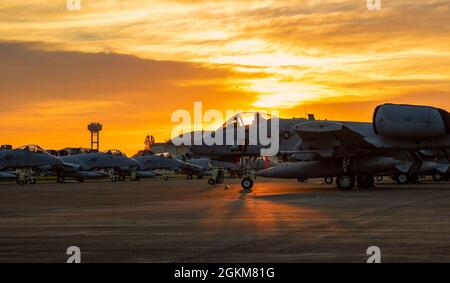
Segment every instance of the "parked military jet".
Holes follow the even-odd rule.
[[[48,172],[57,176],[57,181],[63,183],[66,177],[74,177],[81,182],[86,178],[97,178],[109,176],[112,182],[123,181],[128,172],[136,171],[140,165],[136,160],[129,158],[124,154],[117,150],[110,150],[106,152],[95,152],[84,154],[70,155],[61,157],[64,164],[58,168]]]
[[[260,176],[279,178],[290,178],[305,179],[315,177],[337,177],[336,181],[339,188],[345,190],[353,188],[356,180],[361,187],[370,187],[373,183],[373,177],[377,172],[392,171],[408,173],[413,163],[395,159],[388,156],[391,152],[446,148],[450,146],[450,115],[447,111],[433,107],[423,106],[386,104],[378,106],[375,110],[372,123],[330,121],[324,120],[316,120],[311,116],[307,119],[279,119],[279,133],[269,133],[269,135],[279,135],[279,147],[278,155],[298,162],[286,164],[281,167],[275,167],[261,171]],[[221,132],[229,126],[245,128],[245,145],[239,145],[237,138],[233,139],[236,145],[214,145],[209,147],[205,145],[192,146],[191,151],[197,154],[220,160],[249,156],[258,156],[263,144],[252,145],[248,143],[248,132],[249,127],[246,121],[259,122],[260,114],[254,114],[254,119],[242,119],[239,114],[215,132]],[[246,177],[242,182],[242,186],[246,189],[250,189],[253,185],[252,178]],[[265,117],[267,125],[274,117]]]
[[[0,149],[0,169],[1,171],[0,178],[5,178],[9,179],[19,177],[16,173],[7,169],[21,169],[20,175],[25,177],[23,178],[18,178],[18,182],[22,184],[29,182],[31,184],[36,184],[36,177],[32,175],[47,168],[50,168],[60,166],[63,164],[62,160],[57,157],[52,156],[40,147],[36,145],[27,145],[16,149]]]
[[[373,123],[340,122],[330,121],[308,121],[297,124],[292,128],[301,140],[292,151],[285,152],[302,161],[264,170],[259,175],[266,177],[283,178],[337,177],[336,183],[341,190],[350,190],[355,184],[355,176],[358,176],[357,181],[361,187],[371,186],[373,182],[373,175],[378,172],[382,172],[396,169],[404,173],[409,172],[414,163],[395,159],[383,155],[400,151],[447,148],[450,144],[450,114],[445,110],[424,106],[420,106],[385,104],[377,107],[374,113]],[[253,182],[247,180],[244,185],[251,186]]]

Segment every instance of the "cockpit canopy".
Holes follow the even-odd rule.
[[[256,112],[243,112],[237,114],[228,120],[223,126],[223,128],[227,128],[228,126],[233,125],[239,127],[245,127],[250,126],[257,122],[258,118],[258,116],[262,119],[267,121],[272,119],[274,117],[271,115],[266,113]]]
[[[142,150],[138,152],[132,156],[132,158],[143,157],[149,156],[153,156],[155,154],[151,151],[147,150]]]
[[[174,158],[170,153],[166,152],[164,153],[160,153],[155,155],[158,156],[163,157],[167,159],[174,159]]]
[[[26,145],[18,148],[19,150],[23,150],[28,151],[32,153],[45,154],[47,154],[47,152],[37,145]]]
[[[112,156],[117,156],[126,157],[126,154],[121,152],[120,150],[112,149],[110,150],[109,150],[105,153],[107,154],[114,155]]]

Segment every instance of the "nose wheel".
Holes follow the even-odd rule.
[[[340,191],[347,191],[352,190],[355,185],[355,177],[353,176],[340,176],[336,179],[336,183]]]
[[[396,178],[397,183],[401,185],[405,185],[409,183],[410,183],[410,179],[408,175],[403,173],[399,173],[401,174],[396,175],[395,180]]]
[[[328,177],[324,178],[324,183],[328,185],[331,185],[333,182],[334,181],[333,177]]]
[[[246,177],[242,179],[241,184],[242,188],[245,190],[251,190],[254,184],[253,180],[249,177]]]

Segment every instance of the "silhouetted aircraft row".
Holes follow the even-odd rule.
[[[15,149],[4,147],[0,150],[0,179],[16,179],[19,184],[36,183],[35,175],[46,175],[55,176],[58,182],[63,183],[68,176],[82,182],[88,178],[102,178],[109,177],[113,182],[125,180],[128,176],[131,180],[161,176],[167,181],[168,176],[163,173],[155,173],[157,169],[175,171],[186,174],[187,178],[211,176],[217,167],[243,177],[241,184],[245,190],[251,190],[254,184],[254,176],[305,180],[313,178],[324,178],[325,183],[330,184],[335,181],[338,188],[342,190],[352,190],[357,184],[359,188],[373,188],[377,177],[392,176],[399,184],[417,183],[421,175],[432,175],[435,181],[448,180],[449,175],[450,135],[450,114],[442,109],[426,106],[386,104],[376,107],[371,123],[316,120],[312,114],[307,118],[295,118],[289,119],[273,117],[263,113],[239,113],[210,135],[223,137],[223,143],[211,145],[203,144],[190,146],[190,152],[196,159],[177,158],[167,154],[141,153],[130,158],[118,150],[110,150],[106,152],[92,152],[83,149],[65,150],[70,154],[50,153],[35,145],[29,145]],[[261,151],[269,146],[259,141],[250,143],[251,127],[259,128],[264,124],[269,136],[277,138],[278,146],[277,154],[269,159],[261,157]],[[270,132],[275,119],[278,133]],[[227,137],[231,132],[233,142],[231,146]],[[244,139],[236,134],[240,131],[244,134]],[[226,131],[232,125],[232,131]]]

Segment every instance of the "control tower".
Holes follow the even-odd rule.
[[[102,131],[102,124],[98,123],[92,123],[88,125],[88,129],[91,133],[91,150],[94,150],[99,151],[100,135],[99,136],[101,129]]]

